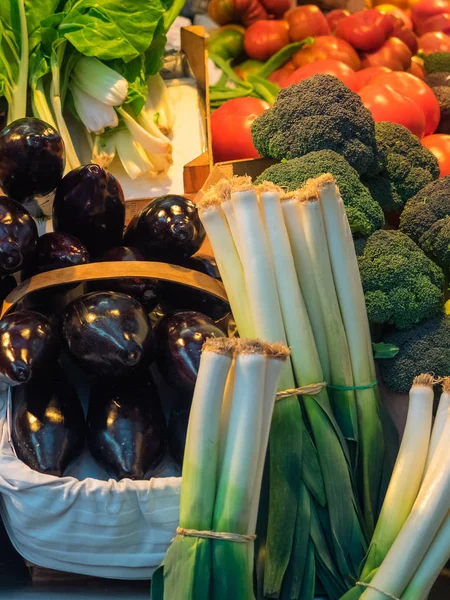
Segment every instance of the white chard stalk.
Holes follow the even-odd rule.
[[[94,137],[94,141],[92,149],[92,155],[91,162],[97,164],[103,168],[107,169],[113,161],[116,155],[115,136],[113,135],[105,135],[107,136],[96,135]]]
[[[78,115],[88,131],[99,134],[103,133],[106,127],[115,128],[119,122],[118,115],[113,107],[103,103],[85,92],[74,83],[71,87],[71,91],[75,107]]]
[[[125,78],[95,57],[82,57],[77,63],[74,68],[71,75],[73,82],[82,90],[99,101],[110,106],[120,106],[126,99],[128,92],[128,83]]]
[[[152,168],[152,166],[145,151],[133,137],[131,133],[127,130],[119,130],[113,134],[114,143],[117,153],[126,172],[131,179],[135,179],[149,172]]]
[[[364,600],[386,600],[386,593],[397,598],[401,598],[425,556],[443,523],[450,509],[450,415],[447,420],[437,447],[409,516],[378,570],[371,581],[370,586],[360,597]]]
[[[171,99],[164,81],[161,75],[157,74],[148,78],[148,94],[146,103],[142,111],[149,113],[149,118],[152,118],[158,128],[167,136],[172,131],[175,121],[175,110]]]

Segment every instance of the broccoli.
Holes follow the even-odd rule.
[[[359,96],[348,88],[337,78],[326,74],[319,74],[281,90],[273,107],[255,119],[252,125],[252,136],[255,147],[262,156],[280,159],[293,159],[317,150],[333,150],[345,158],[349,164],[361,174],[372,169],[375,157],[375,131],[373,118],[369,110],[365,108]]]
[[[388,122],[380,122],[375,125],[377,148],[377,173],[366,176],[362,178],[363,183],[368,187],[372,195],[386,213],[400,213],[408,199],[413,196],[426,185],[439,177],[440,172],[438,162],[433,153],[422,145],[419,139],[415,136],[405,127],[399,124]]]
[[[399,393],[408,392],[415,377],[422,373],[432,373],[437,377],[450,376],[450,317],[441,314],[409,330],[403,331],[396,330],[385,334],[384,341],[392,343],[400,349],[395,357],[387,359],[378,359],[378,364],[380,368],[383,382],[390,389]]]
[[[450,52],[434,52],[424,57],[424,65],[425,69],[428,74],[444,72],[450,72]]]
[[[367,241],[363,255],[358,258],[361,277],[369,320],[374,324],[391,324],[400,329],[407,329],[424,320],[432,318],[442,308],[443,300],[444,276],[442,270],[424,254],[422,250],[405,234],[394,230],[382,230],[374,233]]]
[[[450,87],[446,86],[440,86],[432,88],[432,89],[438,101],[440,109],[440,117],[439,124],[435,132],[435,133],[450,134]]]
[[[419,241],[419,245],[426,254],[446,272],[450,269],[450,217],[446,217],[435,222],[421,237]]]
[[[433,88],[437,87],[446,86],[446,87],[450,86],[450,72],[443,72],[439,73],[434,73],[430,74],[425,77],[425,81],[429,87]]]
[[[323,150],[307,154],[303,157],[281,162],[268,168],[257,178],[256,183],[264,181],[270,181],[289,191],[293,191],[303,186],[308,179],[320,176],[325,173],[331,173],[334,177],[339,188],[344,202],[351,229],[355,237],[366,237],[384,225],[384,219],[382,211],[378,204],[374,201],[366,187],[360,182],[357,172],[349,165],[343,157],[331,150]]]

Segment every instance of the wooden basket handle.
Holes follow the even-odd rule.
[[[137,277],[157,279],[186,285],[192,288],[209,293],[219,299],[228,302],[227,296],[223,284],[219,281],[203,273],[179,266],[159,262],[139,261],[126,261],[122,262],[114,262],[92,263],[50,271],[36,275],[23,282],[12,291],[3,302],[0,318],[7,314],[15,304],[24,298],[27,294],[55,286],[73,283],[81,283],[87,281],[128,277]]]

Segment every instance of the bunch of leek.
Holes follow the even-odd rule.
[[[279,385],[284,389],[327,381],[331,384],[332,402],[325,389],[313,396],[304,395],[300,406],[295,395],[276,404],[271,432],[269,477],[270,481],[266,547],[259,553],[264,559],[264,580],[259,582],[259,592],[270,597],[313,598],[316,574],[330,598],[338,598],[356,581],[366,549],[365,531],[353,474],[355,464],[366,486],[362,497],[368,530],[373,526],[380,485],[383,448],[373,359],[366,313],[353,245],[345,215],[340,213],[340,197],[331,178],[310,183],[301,193],[285,196],[273,184],[265,184],[255,191],[248,177],[221,182],[206,194],[199,207],[200,215],[211,242],[239,331],[269,340],[284,340],[291,348],[291,367]],[[332,256],[331,245],[343,243],[344,265],[339,269]],[[363,444],[358,433],[361,424],[369,430]],[[336,205],[335,213],[325,207],[327,199]],[[368,466],[372,460],[375,464],[373,481]],[[379,434],[379,438],[370,447],[370,438]],[[347,318],[352,312],[357,328]],[[346,286],[350,287],[345,298],[341,296]],[[364,401],[363,411],[358,405]]]
[[[166,555],[163,565],[152,581],[152,600],[168,599],[189,600],[253,599],[253,541],[264,463],[277,387],[281,373],[289,355],[289,350],[280,344],[267,344],[256,340],[219,338],[208,340],[204,345],[191,408],[182,475],[183,479],[180,506],[180,528]],[[211,531],[220,535],[211,537]]]

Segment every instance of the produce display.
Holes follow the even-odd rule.
[[[6,127],[0,132],[0,384],[0,513],[12,542],[22,551],[14,536],[31,536],[39,557],[26,559],[52,569],[51,547],[60,525],[85,541],[106,540],[111,549],[95,553],[95,563],[76,563],[67,540],[67,571],[99,576],[97,562],[117,577],[151,577],[152,600],[441,600],[435,583],[450,559],[450,130],[450,3],[446,0],[367,0],[363,11],[335,0],[310,5],[278,0],[214,0],[208,3],[209,16],[217,23],[202,41],[197,28],[181,33],[200,96],[199,119],[209,96],[210,105],[205,154],[184,169],[185,189],[198,189],[198,195],[161,187],[155,178],[130,205],[128,180],[110,173],[112,159],[120,159],[129,177],[166,173],[171,166],[174,113],[161,73],[164,65],[184,76],[187,65],[177,47],[178,23],[167,33],[181,9],[197,11],[199,6],[164,0],[47,1],[9,0],[0,9],[0,76]],[[29,533],[20,529],[26,511],[22,489],[36,508],[47,502],[52,510],[50,524]],[[98,523],[91,533],[79,519],[88,515]],[[210,57],[192,56],[206,42]]]

